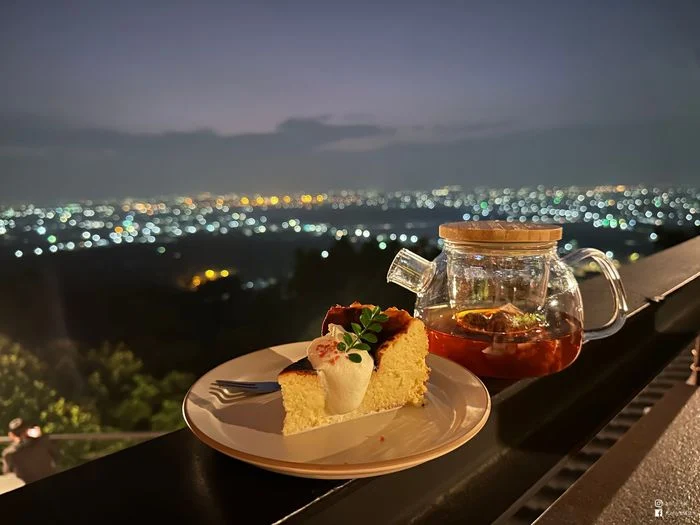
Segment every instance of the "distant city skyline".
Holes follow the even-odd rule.
[[[0,57],[4,80],[0,88],[0,178],[3,200],[36,200],[96,198],[166,193],[323,191],[329,188],[413,189],[443,184],[506,186],[532,184],[671,182],[689,184],[700,179],[700,34],[700,4],[687,0],[670,3],[628,0],[610,4],[602,2],[430,3],[426,2],[380,3],[262,2],[253,4],[172,2],[166,9],[135,2],[108,3],[76,2],[69,9],[55,2],[11,3],[0,10]]]
[[[615,186],[555,188],[517,188],[466,190],[455,187],[409,192],[331,192],[319,194],[268,195],[186,196],[157,199],[92,203],[64,203],[51,206],[29,205],[0,209],[0,253],[3,247],[14,253],[16,258],[125,244],[152,244],[159,254],[165,253],[164,245],[192,235],[256,235],[274,233],[327,236],[337,239],[347,236],[353,242],[373,239],[385,250],[387,240],[414,243],[429,230],[431,237],[438,223],[448,220],[479,220],[496,219],[534,223],[588,224],[595,228],[625,231],[664,225],[692,228],[700,227],[700,194],[687,188],[631,186]],[[565,245],[564,249],[571,250],[573,245]]]

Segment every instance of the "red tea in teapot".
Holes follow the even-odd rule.
[[[581,348],[582,336],[582,327],[580,322],[569,315],[561,312],[551,311],[544,314],[524,312],[510,304],[497,308],[456,311],[446,305],[424,309],[423,316],[427,325],[431,352],[452,360],[464,366],[480,377],[517,378],[547,375],[564,369],[575,360]]]

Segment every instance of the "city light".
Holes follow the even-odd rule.
[[[695,188],[613,185],[609,186],[550,188],[544,186],[513,188],[464,190],[458,187],[438,188],[428,191],[406,191],[382,192],[366,190],[344,190],[315,193],[301,192],[283,195],[224,195],[176,196],[166,199],[131,199],[100,203],[84,202],[62,203],[46,207],[27,204],[0,207],[0,237],[14,254],[21,253],[59,254],[64,251],[93,249],[124,244],[157,244],[156,253],[166,254],[165,245],[192,235],[220,236],[237,235],[247,236],[272,235],[327,236],[337,240],[348,236],[351,242],[386,242],[415,243],[427,232],[425,224],[384,221],[376,223],[361,219],[361,211],[424,210],[442,210],[441,216],[470,221],[497,219],[513,222],[532,221],[539,224],[586,224],[599,229],[622,230],[628,233],[642,229],[651,241],[657,241],[659,235],[652,230],[661,225],[688,227],[700,227],[700,191]],[[333,210],[358,210],[356,218],[337,223]],[[305,215],[310,207],[326,210],[325,214]],[[566,252],[575,247],[567,241],[561,245]],[[32,247],[18,250],[15,241]]]

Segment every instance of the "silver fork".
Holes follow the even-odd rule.
[[[225,405],[237,403],[246,399],[263,397],[265,397],[259,394],[252,394],[237,390],[228,390],[213,383],[209,387],[209,394],[213,395],[219,402]]]
[[[279,383],[275,381],[255,381],[251,382],[247,381],[242,381],[222,380],[220,379],[215,381],[211,384],[230,391],[235,391],[250,394],[262,394],[274,392],[281,389]]]

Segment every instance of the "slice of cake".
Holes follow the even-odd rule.
[[[283,434],[288,435],[408,405],[423,405],[429,371],[426,360],[428,350],[428,339],[423,322],[410,316],[406,311],[392,308],[382,311],[378,307],[355,302],[348,307],[336,306],[329,309],[322,324],[322,336],[313,340],[307,348],[307,357],[288,366],[279,375],[285,414]]]

